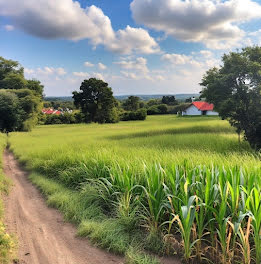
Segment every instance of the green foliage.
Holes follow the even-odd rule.
[[[6,133],[16,130],[22,125],[22,115],[23,113],[20,105],[19,104],[18,98],[15,94],[0,90],[0,131]]]
[[[167,105],[163,104],[159,104],[161,105],[154,105],[148,108],[147,113],[148,115],[152,115],[165,114],[167,113],[168,109]]]
[[[42,98],[43,97],[44,87],[39,80],[31,79],[33,80],[27,80],[27,84],[26,86],[28,89],[33,91]]]
[[[4,117],[2,114],[0,117],[0,123],[2,123],[1,131],[5,131],[8,132],[16,130],[20,130],[29,131],[38,123],[38,117],[42,106],[41,101],[43,94],[43,87],[39,81],[35,80],[26,80],[24,77],[24,73],[23,69],[18,62],[4,59],[5,58],[0,57],[0,90],[5,90],[10,93],[14,94],[16,96],[16,100],[13,99],[10,106],[3,104],[1,109],[7,113]],[[17,107],[16,111],[11,111],[11,107]],[[1,94],[2,98],[3,98],[3,93]],[[7,120],[10,119],[10,122]]]
[[[73,101],[68,101],[56,100],[52,101],[48,100],[48,102],[45,97],[44,99],[45,101],[43,102],[44,108],[48,108],[59,109],[57,110],[61,109],[65,109],[63,110],[67,109],[71,110],[75,109],[75,105],[74,105]]]
[[[134,112],[124,112],[121,117],[121,121],[128,121],[141,120],[145,120],[147,116],[147,110],[143,108],[140,109]]]
[[[135,96],[130,96],[123,102],[122,106],[124,110],[129,111],[133,111],[133,112],[137,111],[140,107],[140,105],[141,101],[139,97]]]
[[[203,78],[201,85],[204,87],[202,91],[201,96],[206,98],[210,102],[214,103],[215,108],[223,119],[227,119],[237,130],[239,135],[242,130],[246,139],[253,148],[261,149],[261,47],[246,47],[240,52],[233,52],[224,55],[222,59],[223,65],[220,69],[216,68],[210,69]]]
[[[22,75],[13,73],[10,73],[6,75],[4,79],[0,81],[0,89],[25,89],[27,85],[27,82]]]
[[[178,103],[175,97],[176,96],[163,96],[161,102],[163,103],[161,104],[172,105],[177,105]]]
[[[19,126],[12,130],[15,130],[30,131],[38,122],[39,113],[40,113],[42,107],[41,98],[37,95],[32,90],[26,89],[20,89],[16,90],[12,89],[14,90],[4,90],[15,95],[18,99],[18,105],[17,112],[19,115],[19,119],[20,121]]]
[[[24,75],[24,70],[21,66],[17,61],[9,60],[6,59],[0,56],[0,82],[7,76],[10,74],[14,74],[22,76]]]
[[[73,92],[73,96],[74,102],[76,106],[81,108],[81,110],[85,117],[86,122],[111,123],[115,123],[119,121],[119,117],[118,112],[116,106],[117,106],[117,102],[113,95],[112,89],[104,81],[93,78],[88,79],[90,80],[84,80],[80,87],[80,92]]]
[[[48,125],[53,124],[70,124],[81,123],[83,119],[79,118],[79,113],[70,113],[66,112],[59,115],[52,114],[50,115],[45,115],[43,122],[45,123],[42,123]]]

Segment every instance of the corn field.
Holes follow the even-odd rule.
[[[261,263],[261,170],[260,155],[252,150],[246,142],[239,143],[235,132],[226,122],[215,118],[179,118],[168,116],[151,117],[145,122],[122,123],[114,125],[86,125],[39,127],[30,133],[13,133],[10,138],[11,148],[20,160],[26,163],[28,167],[56,181],[66,187],[84,193],[91,186],[97,190],[96,199],[101,201],[105,213],[111,217],[123,219],[128,225],[157,236],[164,242],[164,254],[169,255],[178,254],[187,263]]]

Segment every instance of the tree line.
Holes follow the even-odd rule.
[[[83,81],[79,90],[73,92],[74,107],[77,109],[73,114],[60,117],[48,117],[48,121],[43,121],[44,117],[40,113],[43,106],[43,85],[37,80],[26,80],[24,77],[24,68],[17,62],[0,57],[0,132],[21,131],[19,130],[28,131],[39,122],[46,123],[60,122],[71,123],[83,122],[112,123],[131,120],[145,120],[147,115],[160,114],[168,114],[181,112],[191,103],[191,99],[187,99],[185,103],[181,103],[176,100],[175,96],[163,96],[162,99],[152,99],[147,102],[143,101],[137,96],[130,96],[125,101],[121,102],[115,99],[112,90],[106,82],[93,78]],[[252,147],[256,149],[261,149],[261,47],[255,46],[245,48],[240,51],[224,54],[222,58],[223,63],[219,68],[215,67],[207,71],[200,84],[202,87],[201,98],[206,98],[207,101],[215,104],[215,111],[219,112],[222,119],[226,119],[236,130],[239,135],[243,134],[245,139],[249,142]]]

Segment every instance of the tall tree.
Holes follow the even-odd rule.
[[[0,56],[0,81],[4,79],[7,75],[12,73],[13,74],[17,74],[19,75],[24,76],[24,69],[19,63],[19,62],[11,60],[8,60]]]
[[[124,110],[129,111],[137,111],[140,107],[140,105],[141,101],[139,97],[135,96],[129,96],[123,103],[122,105],[124,109]]]
[[[15,94],[7,92],[7,91],[0,90],[0,131],[6,133],[8,133],[19,129],[19,128],[22,124],[22,116],[23,112],[20,106],[18,98]]]
[[[162,100],[162,104],[171,105],[177,105],[178,103],[175,97],[176,96],[163,96],[161,102]]]
[[[19,115],[19,124],[16,124],[16,130],[31,130],[32,127],[37,124],[42,104],[43,91],[43,87],[39,81],[35,80],[26,80],[24,77],[24,70],[22,66],[18,62],[10,60],[5,59],[2,57],[0,57],[0,91],[4,92],[8,92],[8,96],[5,93],[4,95],[8,97],[12,93],[15,98],[17,98],[19,107],[16,109],[20,109],[21,111]],[[0,122],[5,122],[5,116],[0,115]],[[6,106],[6,104],[3,105]]]
[[[85,117],[86,122],[111,123],[118,122],[119,118],[116,106],[117,106],[117,102],[113,95],[112,89],[107,85],[109,84],[95,78],[91,78],[88,80],[84,80],[81,85],[79,92],[75,91],[73,92],[73,96],[74,102],[76,107],[80,108],[82,112]]]
[[[39,80],[33,79],[31,80],[27,80],[27,84],[26,86],[29,90],[36,91],[34,92],[42,98],[43,98],[44,87]]]
[[[205,97],[208,102],[214,103],[216,111],[218,111],[221,117],[228,120],[231,125],[235,127],[238,133],[243,132],[246,139],[253,148],[261,149],[261,47],[246,47],[240,52],[233,52],[226,54],[222,57],[223,65],[219,68],[211,68],[204,76],[201,85],[203,88],[201,92],[201,97]]]

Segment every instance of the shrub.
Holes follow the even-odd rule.
[[[163,104],[159,104],[161,105],[154,105],[148,108],[147,113],[149,115],[167,114],[168,109],[167,105]]]
[[[147,116],[147,112],[146,109],[143,108],[136,111],[126,112],[123,113],[121,117],[121,121],[125,121],[138,120],[145,120]]]

